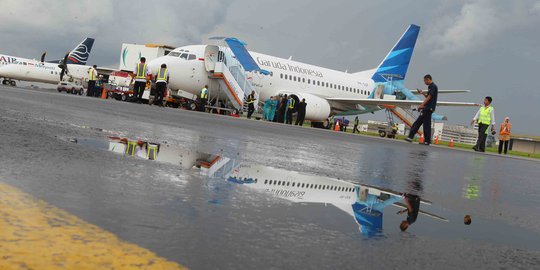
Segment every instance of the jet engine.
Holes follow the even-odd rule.
[[[297,105],[303,98],[307,104],[306,109],[306,114],[305,119],[315,122],[322,122],[326,120],[330,115],[331,111],[331,107],[328,101],[325,99],[312,94],[304,93],[283,93],[287,94],[295,99]]]

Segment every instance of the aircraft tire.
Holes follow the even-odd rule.
[[[12,80],[8,82],[10,83],[9,84],[14,87],[16,87],[16,81]]]
[[[2,83],[3,85],[7,85],[8,84],[8,80],[3,80]]]

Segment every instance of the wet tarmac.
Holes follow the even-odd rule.
[[[536,162],[416,145],[376,138],[357,136],[170,109],[32,90],[0,87],[0,182],[7,183],[108,231],[127,241],[148,249],[165,258],[195,269],[311,268],[326,269],[356,269],[360,267],[394,268],[405,266],[424,268],[536,268],[540,262],[540,163]],[[419,209],[433,215],[423,214],[403,233],[398,226],[407,215],[395,215],[402,207],[389,205],[381,213],[381,226],[372,233],[358,214],[366,207],[352,208],[366,189],[373,191],[379,202],[407,193],[417,195],[427,202]],[[151,142],[160,148],[155,160],[149,160],[148,147],[137,145],[143,152],[131,156],[123,150],[110,152],[111,136],[119,146],[127,147],[127,142],[117,141],[123,138]],[[226,158],[227,162],[215,171],[209,170],[217,157]],[[472,215],[472,225],[463,225],[463,216]],[[291,186],[293,182],[309,185],[300,190]],[[159,160],[170,149],[172,159]],[[264,180],[281,181],[271,186],[265,186]]]

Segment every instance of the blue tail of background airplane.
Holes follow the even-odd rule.
[[[378,67],[372,77],[375,83],[387,82],[386,77],[392,76],[394,80],[404,80],[407,72],[408,68],[414,49],[420,30],[419,26],[411,24],[399,40]]]
[[[92,48],[93,47],[94,39],[92,38],[87,38],[84,40],[75,48],[69,53],[67,63],[68,64],[86,65],[88,59]]]

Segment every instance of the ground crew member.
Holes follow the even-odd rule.
[[[285,121],[288,98],[286,94],[284,96],[280,97],[279,110],[278,108],[277,118],[277,122],[280,123],[284,123]]]
[[[298,112],[297,119],[295,125],[298,125],[303,126],[304,120],[305,120],[306,108],[307,104],[305,101],[305,99],[302,99],[302,101],[298,103],[297,108],[297,114]]]
[[[162,64],[160,69],[158,71],[156,77],[156,93],[155,97],[154,102],[155,105],[159,105],[161,107],[163,106],[163,102],[164,94],[167,89],[167,86],[169,82],[169,73],[166,64]]]
[[[255,95],[255,91],[252,91],[250,95],[249,94],[247,99],[248,107],[248,111],[247,118],[250,119],[255,110],[254,105],[254,104],[256,101]]]
[[[512,125],[509,120],[509,117],[506,117],[504,121],[501,125],[499,133],[499,144],[498,153],[501,154],[503,150],[503,144],[504,146],[504,152],[505,156],[507,154],[510,138]]]
[[[208,100],[208,85],[205,85],[201,91],[200,96],[200,98],[199,111],[203,112],[205,111]]]
[[[287,103],[286,120],[286,124],[292,125],[292,116],[295,109],[295,99],[291,96],[290,96]]]
[[[96,71],[97,66],[95,64],[94,66],[88,69],[88,79],[87,96],[93,96],[95,95],[95,91],[96,83],[98,77],[97,70]]]
[[[148,75],[152,73],[151,72],[147,66],[145,57],[141,57],[140,59],[140,63],[137,64],[134,71],[135,76],[134,93],[135,100],[140,104],[142,103],[142,97],[144,93],[148,79]],[[133,76],[132,79],[133,81]]]
[[[478,137],[477,142],[473,149],[478,152],[485,152],[485,147],[486,141],[488,134],[488,129],[491,124],[492,133],[496,133],[494,128],[495,124],[494,109],[492,105],[491,107],[492,99],[489,95],[484,100],[484,106],[481,107],[471,122],[471,125],[474,125],[475,122],[478,123]]]
[[[359,119],[357,115],[354,120],[353,134],[357,132],[360,133],[360,130],[358,129],[359,123]]]
[[[428,74],[424,76],[424,82],[428,87],[428,91],[425,95],[421,90],[417,90],[418,92],[426,97],[422,104],[418,108],[420,114],[418,118],[414,123],[407,138],[404,140],[411,142],[421,126],[423,125],[424,136],[425,140],[423,144],[427,145],[431,145],[431,125],[432,115],[436,108],[438,93],[438,88],[436,84],[432,81],[432,76]]]

